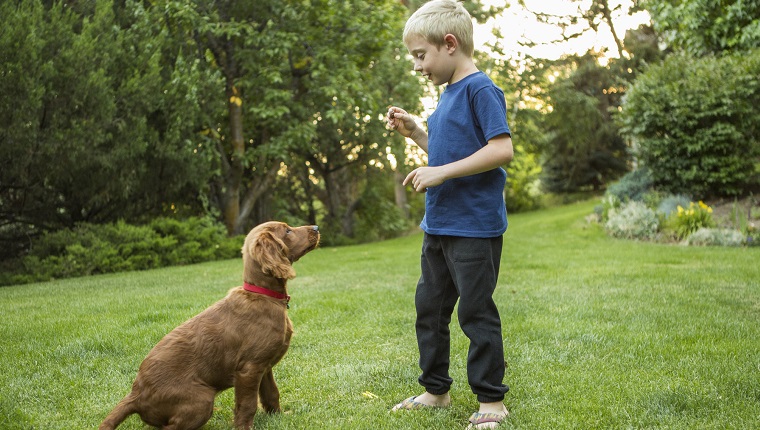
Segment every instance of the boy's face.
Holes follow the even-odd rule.
[[[408,38],[406,46],[413,58],[414,64],[414,71],[419,72],[426,78],[430,80],[436,85],[441,85],[450,81],[456,68],[453,58],[446,46],[438,47],[430,43],[424,38],[420,36],[413,35]]]

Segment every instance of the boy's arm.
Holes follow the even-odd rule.
[[[411,183],[416,192],[425,192],[427,188],[442,184],[446,180],[485,172],[509,163],[513,157],[513,147],[511,137],[507,134],[501,134],[489,140],[486,146],[466,158],[442,166],[430,167],[431,166],[417,168],[408,174],[403,183],[405,185]]]
[[[421,149],[427,153],[428,143],[428,134],[415,122],[414,118],[401,108],[395,107],[390,107],[386,119],[389,128],[398,132],[403,136],[412,139]]]

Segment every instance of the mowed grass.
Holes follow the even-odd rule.
[[[760,248],[699,248],[615,240],[606,236],[599,226],[586,224],[583,217],[593,211],[594,201],[511,216],[496,299],[501,313],[508,368],[505,382],[512,387],[505,401],[512,414],[504,428],[527,429],[691,429],[758,428],[760,424]],[[256,414],[256,429],[462,429],[478,405],[467,384],[465,362],[467,342],[455,320],[452,324],[452,407],[445,410],[389,413],[392,404],[419,392],[413,297],[419,271],[420,234],[363,246],[317,249],[295,264],[298,277],[289,283],[292,297],[290,313],[296,332],[289,352],[275,370],[285,414]],[[166,333],[217,300],[241,282],[241,259],[182,267],[75,279],[0,289],[0,429],[93,429],[128,391],[143,357]],[[215,414],[205,429],[231,429],[233,400],[231,389],[217,397]],[[137,416],[130,417],[121,429],[145,429]]]

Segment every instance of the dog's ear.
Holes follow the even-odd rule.
[[[291,263],[287,256],[287,247],[284,242],[269,231],[262,231],[258,235],[250,252],[250,257],[259,263],[264,274],[272,276],[279,279],[293,279],[296,275]]]

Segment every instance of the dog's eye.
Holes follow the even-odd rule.
[[[286,229],[286,234],[288,234],[292,233],[292,230],[290,229]]]

